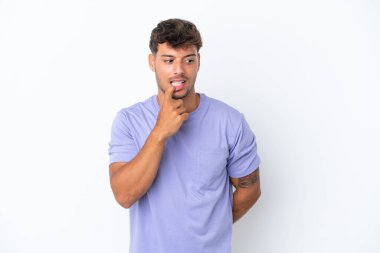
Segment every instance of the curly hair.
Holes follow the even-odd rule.
[[[180,19],[169,19],[160,22],[152,31],[149,46],[152,53],[156,54],[158,50],[158,44],[166,43],[173,48],[177,48],[185,46],[193,45],[197,47],[197,52],[202,46],[202,41],[201,36],[196,26],[192,23],[188,21]]]

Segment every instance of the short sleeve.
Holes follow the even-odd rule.
[[[131,160],[136,156],[138,152],[132,135],[128,126],[128,121],[125,112],[120,111],[116,116],[113,122],[111,132],[111,139],[109,143],[109,147],[108,151],[110,158],[109,163],[118,162],[127,162]]]
[[[228,159],[227,168],[230,177],[235,178],[239,178],[248,175],[257,169],[261,161],[259,156],[257,153],[257,148],[256,139],[254,134],[251,130],[243,115],[241,115],[241,122],[236,135],[235,140],[230,151]]]

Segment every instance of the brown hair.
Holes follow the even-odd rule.
[[[151,34],[149,46],[152,53],[156,54],[158,50],[158,44],[167,43],[172,47],[175,48],[192,45],[196,46],[198,52],[202,45],[202,41],[201,36],[199,32],[194,24],[188,21],[180,19],[167,19],[169,20],[162,21],[153,29]]]

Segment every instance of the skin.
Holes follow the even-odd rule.
[[[185,107],[189,113],[195,110],[199,103],[199,95],[196,94],[194,87],[196,79],[200,66],[200,55],[195,46],[190,46],[178,48],[173,48],[165,43],[163,44],[159,44],[157,54],[149,54],[149,66],[155,73],[158,89],[158,94],[157,98],[160,105],[162,105],[164,94],[167,89],[172,86],[170,81],[179,80],[185,80],[184,88],[180,90],[175,90],[173,94],[173,99],[178,100],[182,100]]]
[[[261,195],[260,184],[259,171],[259,167],[253,172],[245,177],[239,178],[230,178],[230,180],[235,189],[233,196],[233,206],[232,210],[233,218],[233,223],[239,220],[256,202]]]
[[[151,186],[157,174],[162,156],[165,142],[178,131],[191,112],[195,110],[199,104],[199,94],[196,93],[194,87],[196,79],[200,66],[200,55],[195,46],[189,46],[177,48],[173,48],[165,43],[159,44],[157,53],[148,55],[149,65],[151,69],[155,74],[157,83],[158,91],[157,99],[160,107],[156,123],[142,148],[135,158],[128,162],[117,162],[110,164],[109,168],[111,187],[117,201],[123,208],[129,208],[145,194]],[[241,218],[256,202],[260,195],[259,169],[242,178],[230,178],[231,182],[235,188],[233,196],[233,206],[232,210],[234,223]],[[172,86],[173,81],[185,81],[180,89]]]

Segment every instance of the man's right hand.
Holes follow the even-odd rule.
[[[160,110],[158,116],[154,130],[159,138],[164,141],[177,132],[185,120],[189,117],[189,113],[187,113],[185,108],[183,105],[183,99],[174,100],[172,97],[175,87],[170,86],[165,92],[164,95],[164,99]]]

